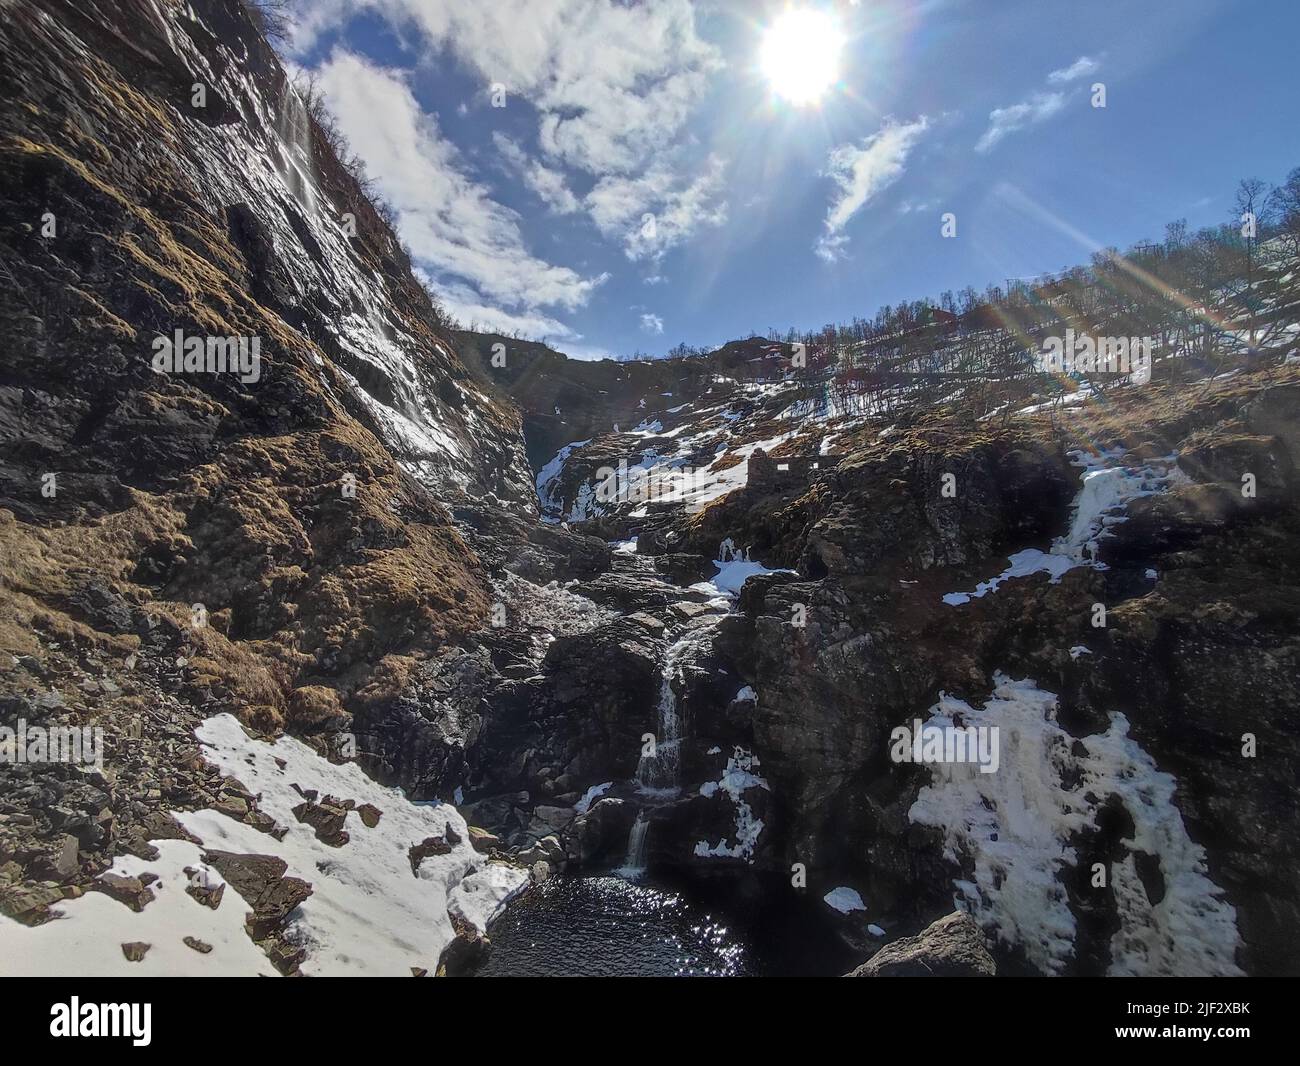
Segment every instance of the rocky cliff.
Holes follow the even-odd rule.
[[[476,384],[394,235],[338,158],[242,5],[221,0],[184,5],[132,1],[89,3],[7,3],[0,38],[4,108],[0,123],[0,326],[6,342],[0,368],[0,628],[5,724],[99,726],[107,732],[108,773],[92,781],[54,767],[6,764],[0,798],[0,868],[11,893],[3,910],[22,915],[82,883],[124,845],[141,851],[168,809],[221,800],[195,756],[194,724],[224,710],[264,734],[291,729],[323,751],[336,749],[356,713],[399,694],[415,665],[484,626],[493,597],[485,564],[451,516],[456,508],[482,506],[526,520],[537,510],[517,415]]]
[[[635,621],[613,646],[580,636],[583,665],[566,666],[565,685],[596,699],[608,674],[653,677],[652,659],[665,662],[657,706],[618,712],[680,731],[671,760],[677,790],[647,804],[645,786],[664,783],[639,760],[640,793],[612,786],[592,812],[607,820],[623,804],[616,837],[639,809],[649,863],[701,871],[813,871],[820,884],[868,902],[846,909],[843,933],[870,948],[867,924],[915,929],[956,900],[978,918],[1012,973],[1295,973],[1294,905],[1300,874],[1272,827],[1295,825],[1300,811],[1286,782],[1295,773],[1297,525],[1295,470],[1300,379],[1285,344],[1265,363],[1254,357],[1218,375],[1209,361],[1170,359],[1151,381],[1072,408],[1037,404],[977,420],[962,403],[851,404],[779,369],[760,383],[715,373],[705,391],[687,392],[633,427],[591,424],[592,439],[563,446],[538,475],[544,514],[619,543],[614,572],[574,588]],[[998,726],[1005,761],[988,777],[898,760],[890,738],[923,722],[929,727]],[[721,617],[709,596],[739,594]],[[676,583],[684,599],[663,599],[662,581]],[[611,778],[629,777],[630,762],[606,766]],[[593,836],[583,815],[580,854]]]

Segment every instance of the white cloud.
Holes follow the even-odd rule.
[[[1052,84],[1066,84],[1079,78],[1086,77],[1099,69],[1099,63],[1093,58],[1086,56],[1081,56],[1073,63],[1067,67],[1052,71],[1048,76],[1047,81]]]
[[[512,335],[516,334],[533,339],[567,340],[580,338],[580,334],[564,323],[541,312],[531,311],[512,312],[488,303],[470,286],[446,280],[436,281],[428,274],[417,267],[414,272],[436,300],[463,328]]]
[[[622,241],[626,255],[630,260],[659,259],[669,249],[681,243],[702,225],[720,226],[726,219],[728,205],[718,198],[724,186],[725,166],[718,157],[709,157],[701,171],[693,177],[684,176],[670,165],[655,163],[645,173],[635,176],[607,176],[598,181],[585,200],[595,224],[605,236]]]
[[[935,200],[922,200],[908,199],[899,205],[898,210],[900,214],[904,214],[928,212],[934,209],[939,202]]]
[[[977,152],[986,153],[1007,136],[1020,130],[1043,122],[1060,112],[1066,103],[1068,90],[1061,91],[1035,92],[1027,99],[1007,107],[994,109],[989,116],[989,126],[975,146]],[[1086,55],[1081,56],[1068,66],[1051,71],[1046,78],[1049,85],[1064,86],[1099,70],[1099,61]]]
[[[469,177],[459,151],[442,137],[433,118],[422,111],[402,72],[381,68],[348,51],[336,50],[317,70],[319,81],[352,147],[366,162],[384,194],[398,212],[398,228],[417,259],[428,267],[442,293],[458,280],[473,287],[485,303],[529,313],[548,306],[572,310],[584,305],[606,276],[587,277],[529,254],[525,246],[515,213],[492,199],[485,188]]]
[[[989,115],[990,125],[975,146],[977,152],[988,152],[1005,137],[1016,131],[1042,122],[1058,113],[1064,107],[1066,96],[1061,92],[1042,93],[1037,91],[1028,100],[1003,108],[994,109]]]
[[[715,158],[695,159],[683,129],[723,64],[719,50],[696,34],[694,6],[687,0],[659,0],[631,5],[621,0],[490,0],[303,0],[294,45],[299,51],[310,47],[326,30],[367,9],[378,12],[403,35],[415,30],[432,53],[445,49],[482,80],[484,88],[498,83],[506,88],[508,106],[530,105],[537,114],[539,148],[547,165],[524,156],[519,168],[527,184],[557,213],[571,214],[579,208],[565,170],[586,174],[598,184],[582,203],[604,236],[620,240],[631,259],[655,258],[690,237],[697,227],[726,218]],[[659,238],[641,236],[641,216],[652,212],[660,221]]]
[[[560,350],[570,358],[586,361],[595,361],[605,359],[617,360],[619,355],[603,346],[567,343]]]
[[[659,335],[663,334],[664,330],[664,326],[663,319],[658,315],[651,313],[642,313],[640,316],[640,325],[643,332]]]
[[[907,158],[929,125],[929,120],[923,115],[913,122],[900,124],[890,120],[878,131],[857,145],[846,143],[834,148],[829,155],[826,176],[831,177],[840,189],[828,210],[825,222],[825,231],[815,246],[816,253],[828,262],[841,258],[848,239],[841,231],[854,215],[874,197],[894,183],[904,172]]]
[[[514,171],[520,175],[524,182],[548,207],[553,213],[563,215],[573,214],[580,210],[581,203],[568,187],[562,173],[547,167],[538,160],[530,158],[518,142],[498,131],[493,133],[493,141],[499,153]]]
[[[847,257],[845,250],[848,243],[848,238],[842,234],[823,234],[814,245],[814,252],[821,258],[829,263],[836,262]]]
[[[650,153],[670,145],[722,62],[717,49],[696,35],[694,10],[688,0],[666,0],[633,6],[618,0],[471,0],[363,0],[393,22],[417,27],[434,48],[448,48],[487,84],[502,84],[511,96],[522,96],[539,112],[542,149],[555,158],[591,174],[638,170]]]

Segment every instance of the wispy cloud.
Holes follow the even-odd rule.
[[[825,174],[835,181],[839,189],[827,212],[822,235],[814,246],[815,253],[830,263],[843,257],[848,238],[841,232],[851,218],[874,197],[894,183],[904,172],[907,159],[921,136],[929,127],[929,120],[923,115],[911,123],[888,122],[878,131],[858,144],[844,144],[832,149]]]
[[[1101,68],[1097,58],[1083,55],[1067,66],[1051,71],[1046,78],[1048,85],[1064,87],[1057,90],[1035,91],[1026,99],[1006,107],[996,108],[990,113],[988,127],[975,146],[976,152],[987,153],[1006,137],[1018,131],[1044,122],[1056,115],[1064,108],[1071,90],[1065,87],[1077,80],[1089,76]]]
[[[900,214],[906,214],[926,212],[933,210],[939,202],[935,200],[922,200],[908,199],[901,203],[897,209]]]
[[[974,147],[977,152],[986,153],[1006,137],[1019,130],[1044,122],[1062,110],[1067,96],[1061,92],[1036,92],[1029,99],[1006,107],[994,109],[989,115],[989,126]]]
[[[399,230],[417,259],[433,276],[441,292],[453,284],[470,285],[484,302],[518,312],[550,307],[573,310],[585,304],[606,276],[587,277],[528,253],[515,212],[491,199],[487,189],[469,176],[458,149],[442,137],[435,121],[420,108],[402,72],[375,66],[364,58],[336,49],[318,69],[319,82],[352,146],[364,160],[398,213]]]
[[[599,180],[585,200],[593,220],[604,236],[621,241],[627,257],[632,260],[658,260],[668,250],[680,244],[702,226],[720,226],[727,218],[727,203],[720,198],[725,185],[725,166],[719,157],[709,157],[693,177],[685,177],[675,168],[666,164],[653,163],[646,172],[635,176],[613,175]]]
[[[417,266],[413,272],[441,305],[464,327],[510,335],[519,334],[528,338],[558,341],[577,340],[582,336],[569,326],[553,317],[537,311],[509,311],[487,302],[471,286],[446,279],[437,282]]]
[[[1047,78],[1048,82],[1055,85],[1066,84],[1083,77],[1087,77],[1099,69],[1099,64],[1097,60],[1088,56],[1081,56],[1069,66],[1050,72]]]
[[[664,331],[664,323],[662,318],[658,315],[651,313],[642,313],[640,316],[640,326],[642,331],[650,334],[661,335]]]

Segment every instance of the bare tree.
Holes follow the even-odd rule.
[[[291,0],[240,0],[253,23],[270,42],[281,43],[288,41],[292,33]]]
[[[1284,183],[1276,187],[1269,196],[1269,206],[1280,228],[1280,234],[1290,258],[1295,259],[1300,258],[1300,167],[1291,171]]]
[[[1235,198],[1235,207],[1245,244],[1246,281],[1244,294],[1251,348],[1255,346],[1257,336],[1255,278],[1259,232],[1265,223],[1264,216],[1268,208],[1267,185],[1258,178],[1241,179]]]

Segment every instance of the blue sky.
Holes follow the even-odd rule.
[[[1164,222],[1185,217],[1193,228],[1226,219],[1239,177],[1279,181],[1300,162],[1299,5],[1291,0],[868,0],[833,2],[558,0],[300,0],[291,58],[317,74],[350,141],[399,213],[399,228],[431,286],[462,322],[532,336],[579,357],[664,351],[680,341],[707,347],[756,332],[870,317],[880,305],[1059,269],[1086,260],[1092,248],[1162,236]],[[844,37],[838,80],[815,106],[795,107],[777,97],[758,64],[763,32],[787,6],[829,11]],[[943,214],[956,215],[956,237],[941,236]],[[1105,108],[1091,106],[1096,83],[1105,85]]]

